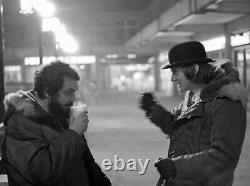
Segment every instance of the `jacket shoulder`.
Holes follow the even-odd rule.
[[[212,104],[222,104],[237,105],[243,105],[241,101],[239,100],[234,100],[226,96],[222,95],[220,95],[216,96],[212,101],[211,100]]]
[[[205,104],[205,110],[209,112],[218,112],[218,114],[222,112],[223,112],[222,114],[227,112],[236,111],[237,109],[237,112],[246,113],[246,111],[245,107],[242,103],[241,101],[237,100],[233,100],[225,96],[216,96],[216,97],[209,101]]]

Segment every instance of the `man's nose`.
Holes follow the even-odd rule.
[[[172,82],[175,82],[176,80],[176,78],[174,74],[172,74],[171,79]]]

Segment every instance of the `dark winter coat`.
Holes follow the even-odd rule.
[[[31,93],[25,94],[22,92],[23,96],[22,98],[30,101],[34,107],[28,111],[27,108],[25,111],[18,109],[18,105],[13,106],[9,102],[15,102],[16,96],[13,96],[12,100],[8,100],[9,104],[4,124],[5,124],[5,137],[2,148],[4,164],[7,171],[9,186],[15,186],[19,185],[26,186],[96,186],[109,186],[111,184],[107,177],[103,174],[100,168],[95,162],[84,137],[79,136],[76,132],[68,129],[68,123],[64,120],[58,118],[46,112],[42,107],[38,105]]]
[[[148,115],[151,121],[161,128],[164,133],[170,136],[170,144],[168,156],[173,160],[177,171],[177,176],[171,180],[168,180],[165,185],[182,186],[229,186],[233,184],[234,171],[237,165],[240,155],[246,127],[246,112],[245,108],[247,99],[246,92],[238,82],[238,73],[227,64],[223,68],[217,71],[214,79],[202,91],[200,96],[201,100],[196,104],[189,106],[190,101],[189,92],[186,94],[185,98],[179,107],[177,107],[171,114],[158,104],[153,107]],[[162,179],[158,184],[162,183]]]

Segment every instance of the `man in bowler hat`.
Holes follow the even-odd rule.
[[[246,107],[247,97],[245,88],[240,85],[239,74],[237,70],[233,67],[232,63],[227,61],[219,63],[207,57],[204,47],[200,42],[195,41],[191,41],[175,45],[169,52],[169,63],[162,69],[171,69],[172,73],[171,81],[175,83],[181,93],[185,93],[184,99],[181,102],[172,112],[168,111],[159,104],[151,93],[144,93],[140,99],[140,106],[145,112],[148,119],[170,137],[170,144],[167,158],[159,158],[155,164],[160,176],[157,186],[229,186],[233,184],[234,172],[239,159],[244,138],[246,126]]]

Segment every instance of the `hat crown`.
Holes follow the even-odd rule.
[[[192,42],[187,42],[179,44],[173,47],[169,52],[169,58],[170,64],[173,63],[177,63],[182,62],[195,60],[196,62],[198,59],[202,59],[201,60],[207,57],[205,49],[203,45],[199,42],[195,41],[190,41]]]
[[[171,48],[168,54],[170,64],[167,65],[163,67],[163,69],[172,68],[180,66],[184,66],[196,64],[205,63],[215,62],[215,60],[208,58],[207,57],[206,52],[204,47],[200,42],[196,41],[189,41],[191,42],[187,42],[175,45],[173,48]]]

